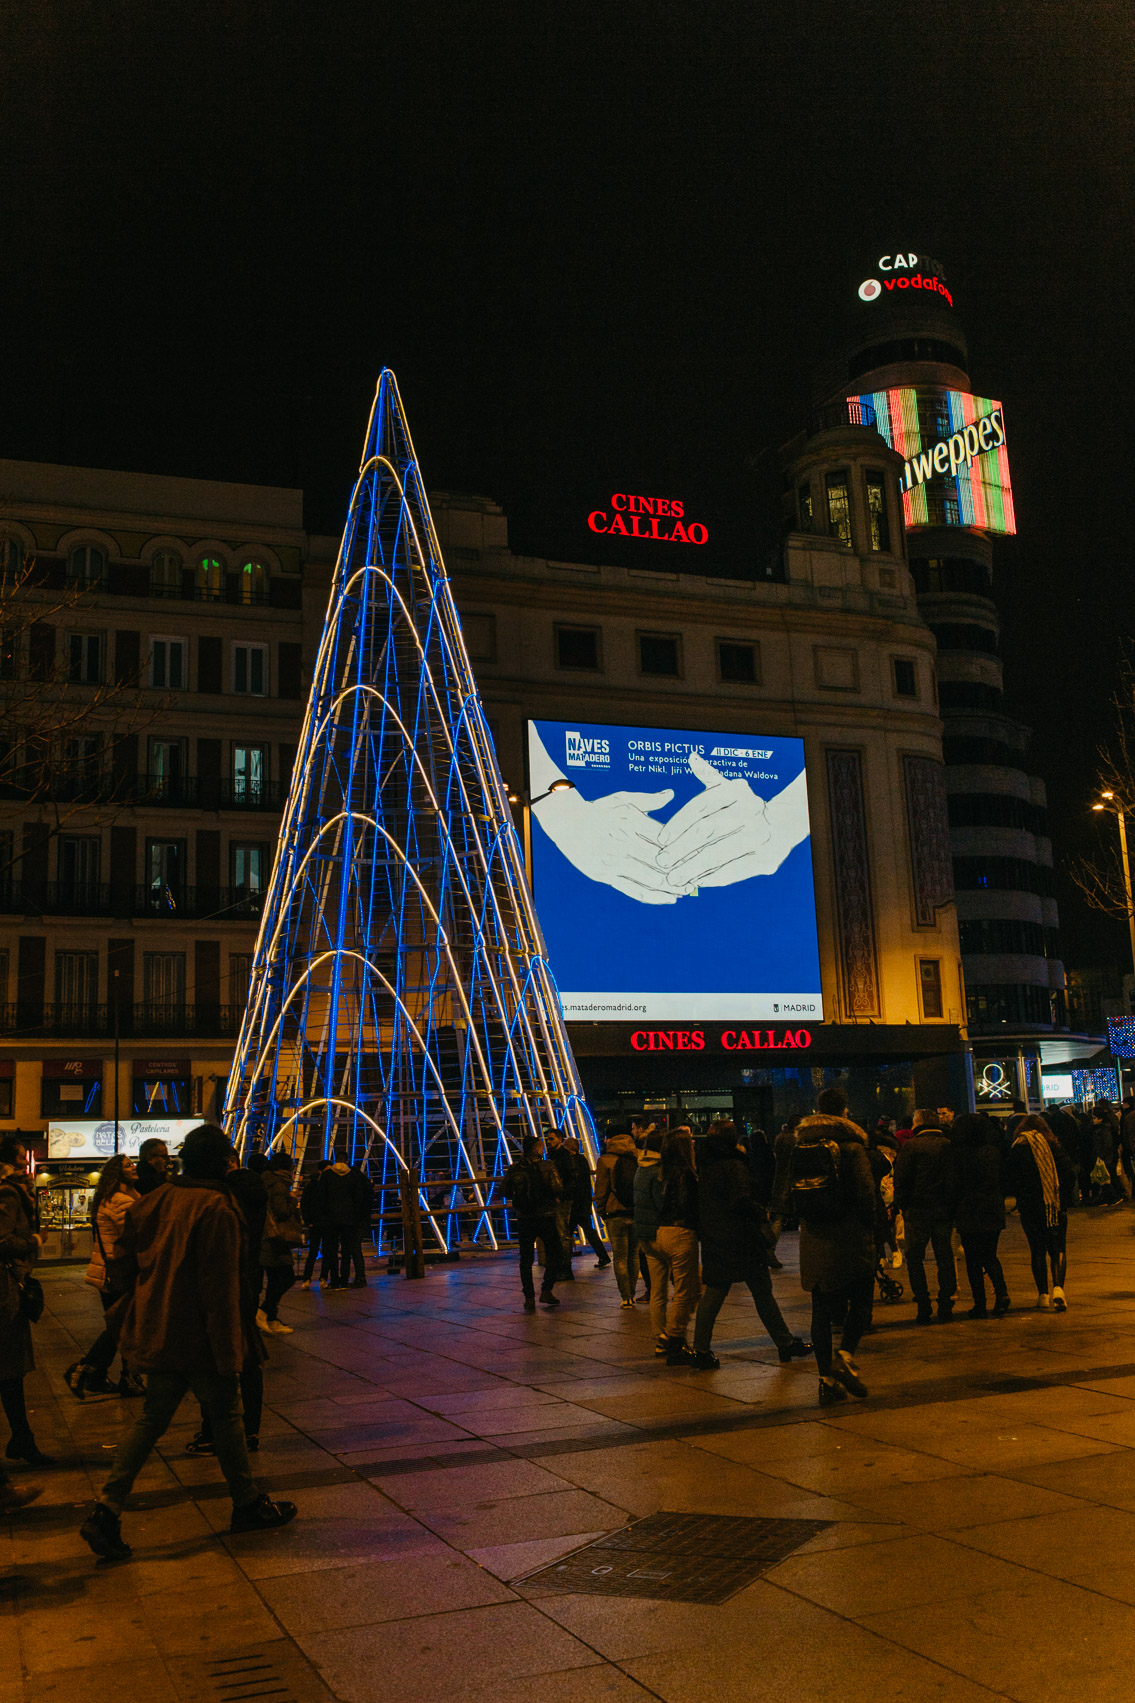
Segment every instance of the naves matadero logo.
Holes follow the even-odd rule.
[[[684,500],[641,496],[616,492],[611,495],[608,509],[594,509],[587,517],[588,528],[595,533],[658,542],[669,542],[703,545],[708,541],[708,529],[702,522],[686,520]]]

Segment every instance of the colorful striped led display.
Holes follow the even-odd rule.
[[[1007,456],[1003,407],[999,402],[953,390],[923,386],[895,388],[848,398],[849,402],[873,407],[879,433],[904,458],[903,497],[906,524],[911,527],[954,525],[979,528],[990,533],[1013,534],[1017,531]]]

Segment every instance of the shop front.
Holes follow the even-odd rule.
[[[685,1123],[701,1135],[713,1119],[730,1116],[739,1124],[774,1134],[789,1117],[813,1110],[818,1089],[836,1084],[846,1091],[851,1116],[867,1125],[884,1116],[904,1121],[918,1104],[951,1105],[962,1111],[970,1106],[968,1064],[958,1028],[951,1025],[720,1024],[700,1023],[687,1025],[570,1024],[569,1032],[586,1093],[601,1136],[646,1111],[656,1122]]]

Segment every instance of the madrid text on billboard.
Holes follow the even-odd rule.
[[[709,531],[703,522],[686,520],[684,499],[645,497],[617,491],[610,496],[610,510],[594,509],[587,517],[588,528],[597,534],[635,538],[647,541],[683,543],[698,546],[708,543]]]
[[[914,486],[928,481],[937,475],[948,474],[953,478],[963,464],[968,468],[977,456],[1005,445],[1006,439],[1002,410],[998,408],[980,419],[966,425],[922,452],[914,454],[904,464],[903,489],[908,491]]]

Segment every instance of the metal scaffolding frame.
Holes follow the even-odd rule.
[[[508,1229],[498,1185],[524,1134],[552,1125],[576,1136],[594,1162],[597,1148],[525,872],[523,857],[469,660],[394,374],[386,369],[379,380],[357,483],[352,494],[252,967],[250,992],[225,1096],[224,1124],[240,1151],[284,1149],[300,1164],[309,1148],[366,1165],[399,1207],[381,1215],[380,1247],[394,1244],[390,1221],[418,1222],[442,1250],[461,1237],[492,1247]]]

